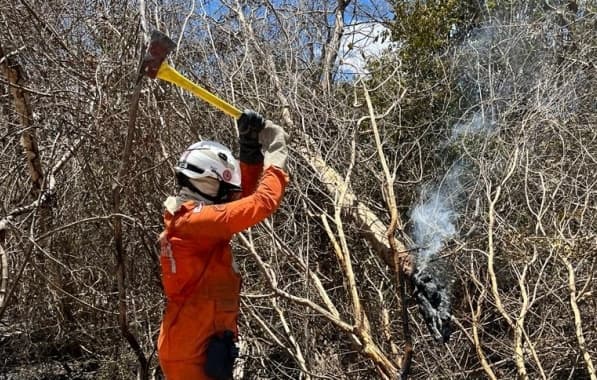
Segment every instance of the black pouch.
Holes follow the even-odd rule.
[[[234,335],[232,331],[227,330],[220,334],[214,335],[209,341],[207,347],[207,358],[204,370],[206,374],[216,380],[231,380],[233,375],[233,367],[235,359],[238,357],[239,351],[233,339]]]

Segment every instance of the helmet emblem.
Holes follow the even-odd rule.
[[[230,181],[232,178],[232,172],[230,170],[226,169],[225,169],[222,174],[222,178],[226,181]]]

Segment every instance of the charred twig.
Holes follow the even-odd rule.
[[[400,255],[403,255],[407,253],[415,252],[427,249],[429,247],[415,247],[408,249],[395,252]]]
[[[449,340],[451,333],[451,328],[450,324],[451,320],[451,282],[446,268],[443,268],[429,262],[424,262],[424,265],[418,265],[411,278],[414,289],[414,295],[422,315],[432,336],[436,342],[445,343]]]

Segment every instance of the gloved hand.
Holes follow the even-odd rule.
[[[265,124],[265,126],[259,134],[259,143],[261,144],[264,156],[264,166],[273,165],[285,170],[288,153],[287,143],[288,135],[281,127],[268,120]]]
[[[259,134],[264,129],[265,121],[263,117],[255,111],[249,110],[245,110],[237,121],[237,125],[239,132],[240,160],[246,163],[253,164],[262,163],[264,159],[263,155],[261,151],[262,146],[259,141]]]

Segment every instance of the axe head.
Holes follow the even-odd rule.
[[[154,30],[151,35],[151,39],[142,63],[141,71],[151,78],[155,78],[160,66],[170,52],[175,49],[176,45],[170,38],[163,33],[156,30]]]

